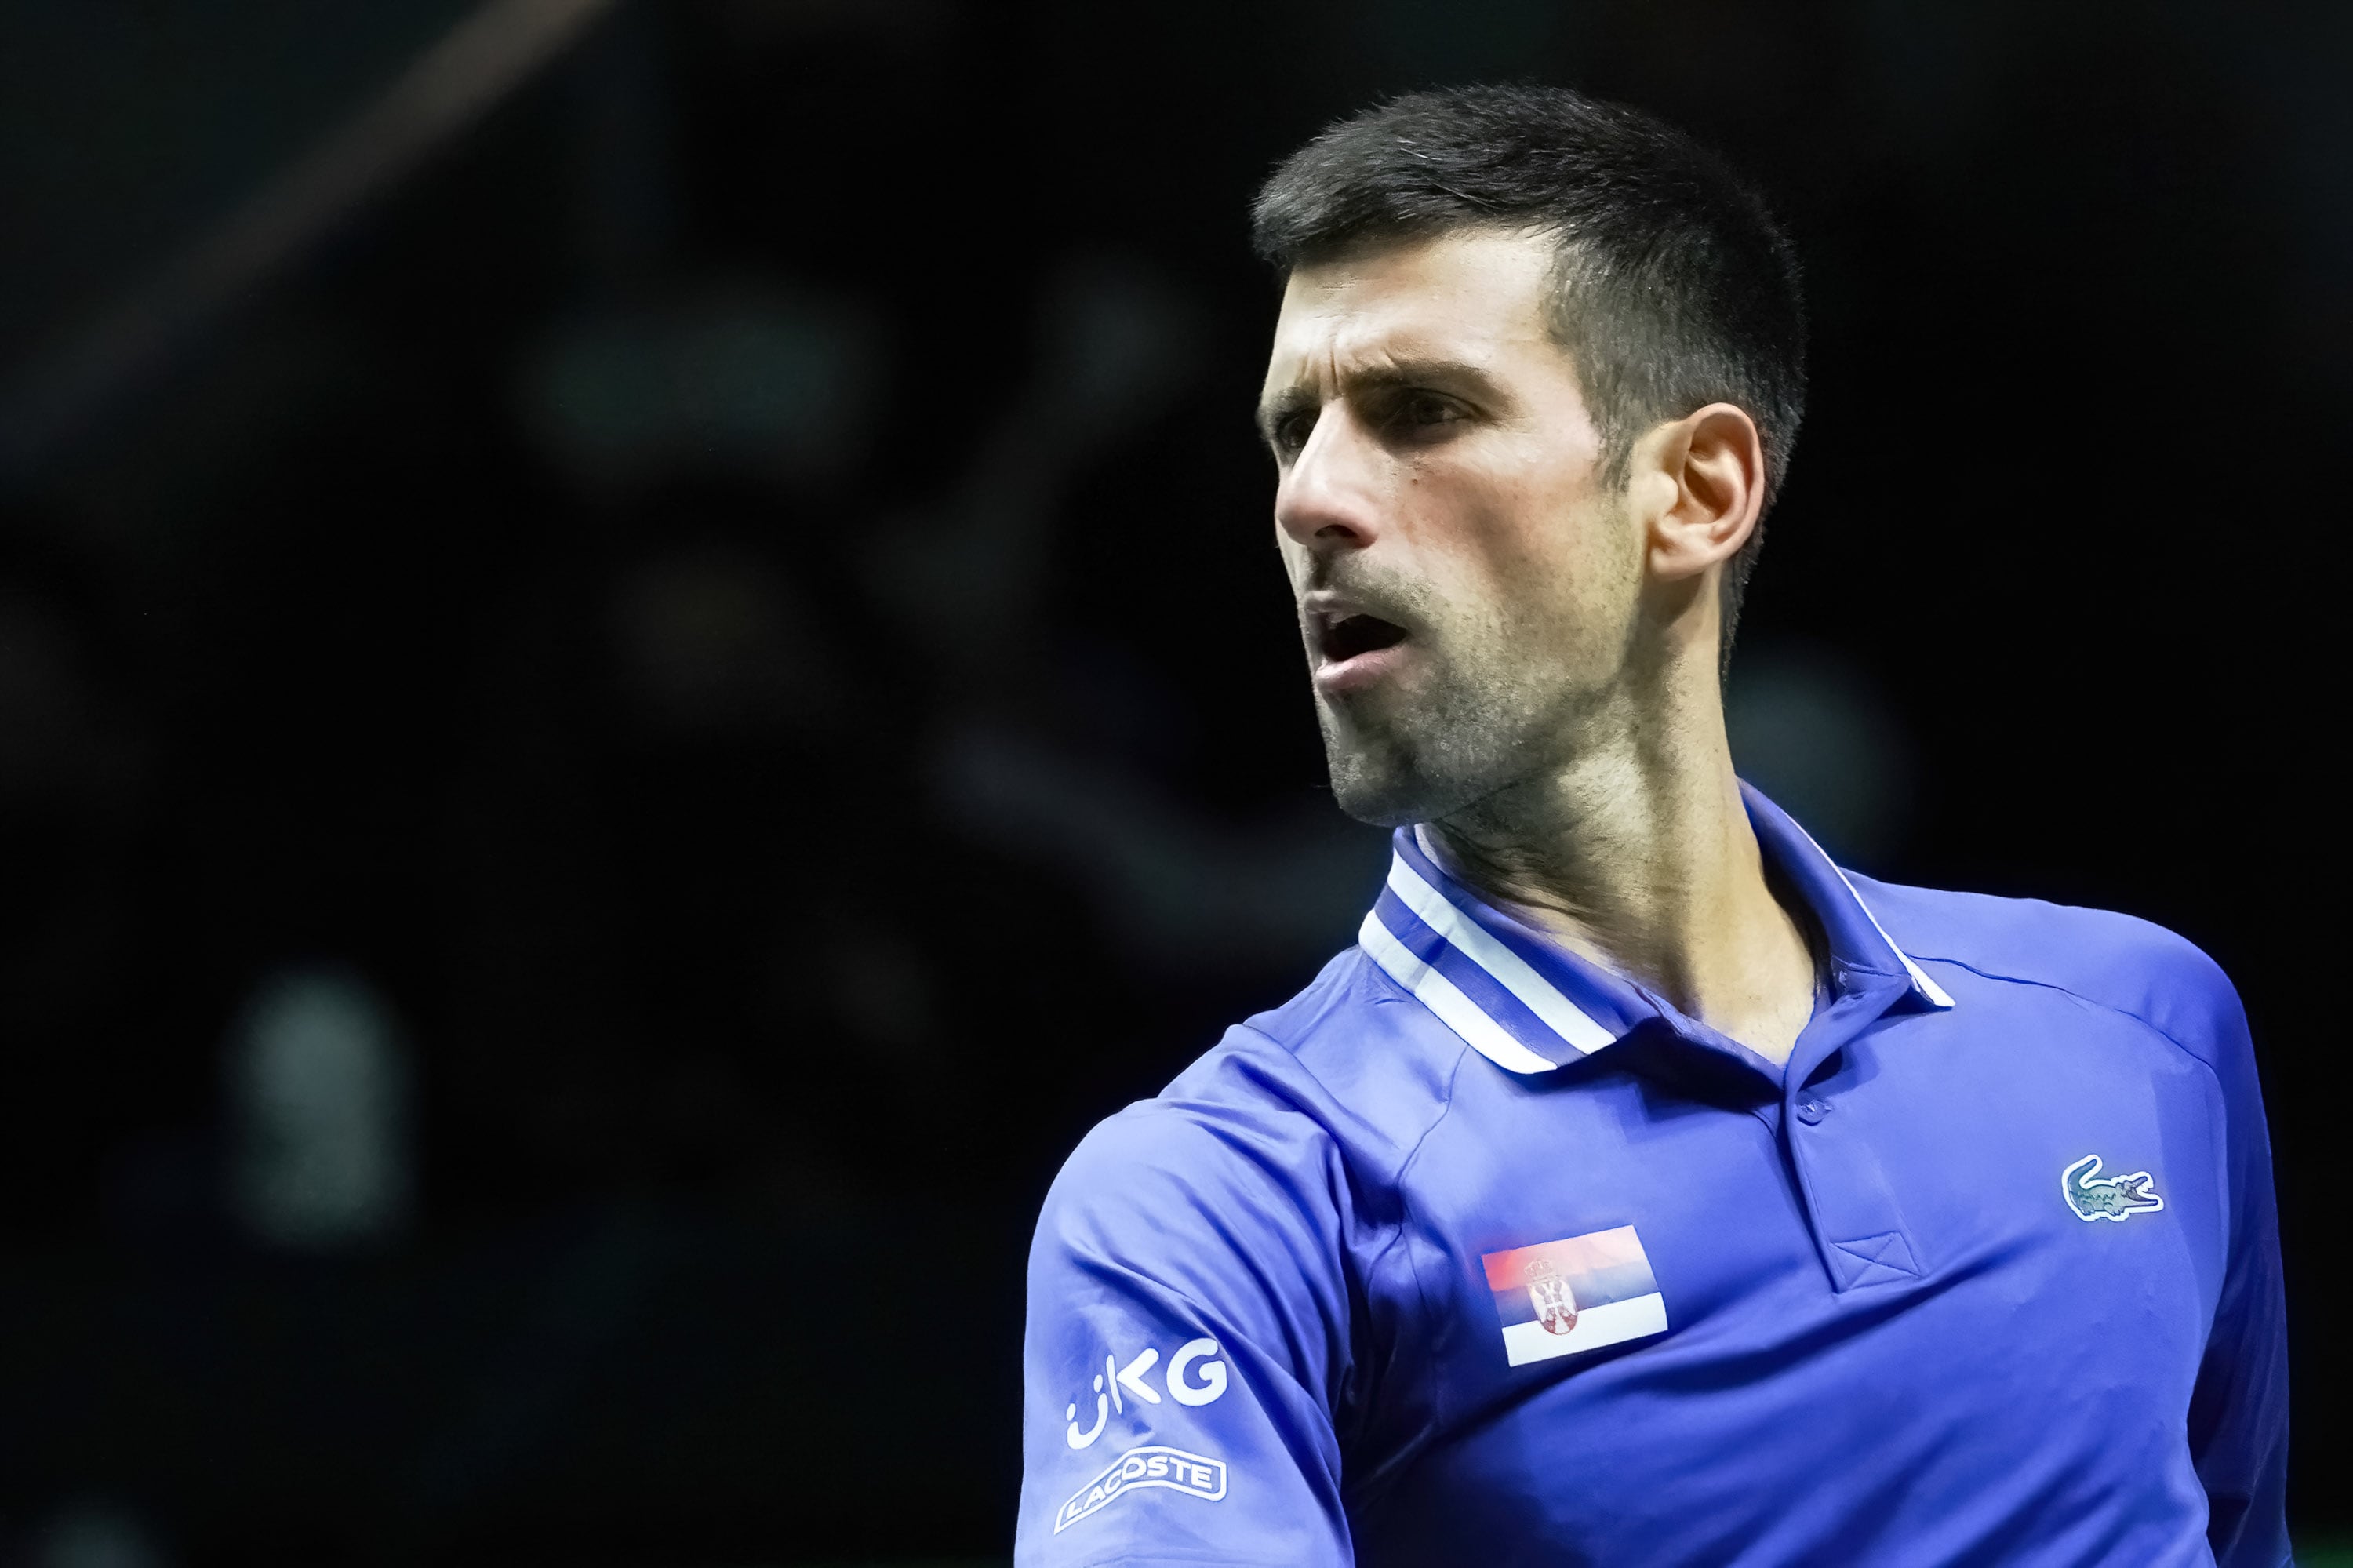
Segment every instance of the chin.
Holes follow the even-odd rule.
[[[1371,825],[1396,827],[1447,820],[1530,774],[1535,749],[1513,731],[1500,736],[1475,725],[1429,735],[1401,735],[1395,728],[1351,726],[1327,709],[1321,716],[1331,787],[1337,805],[1350,817]]]
[[[1413,824],[1427,820],[1417,791],[1393,788],[1390,781],[1371,781],[1359,775],[1335,771],[1331,784],[1336,803],[1347,816],[1369,825],[1392,828]]]
[[[1319,718],[1331,786],[1337,805],[1350,817],[1371,825],[1397,828],[1430,820],[1446,806],[1444,781],[1431,777],[1429,763],[1448,751],[1442,737],[1420,735],[1411,716],[1381,712],[1372,704],[1352,704],[1344,708],[1319,702]]]
[[[1337,805],[1349,816],[1366,824],[1393,828],[1435,820],[1459,803],[1446,781],[1430,778],[1409,749],[1347,742],[1326,732],[1326,748],[1331,787]]]

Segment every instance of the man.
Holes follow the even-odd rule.
[[[1020,1563],[2229,1564],[2284,1563],[2284,1336],[2268,1150],[2250,1041],[2229,982],[2188,943],[2125,916],[1883,885],[1841,872],[1789,818],[1735,779],[1719,705],[1722,657],[1802,409],[1802,315],[1790,249],[1756,197],[1711,154],[1647,117],[1556,90],[1474,89],[1405,98],[1331,129],[1281,167],[1256,205],[1258,241],[1287,278],[1260,416],[1279,471],[1275,513],[1339,804],[1395,830],[1393,867],[1356,946],[1288,1004],[1237,1028],[1160,1096],[1108,1119],[1078,1149],[1046,1202],[1031,1258]]]

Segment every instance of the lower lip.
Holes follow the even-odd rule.
[[[1406,656],[1410,644],[1410,641],[1361,653],[1344,660],[1324,662],[1314,671],[1314,681],[1317,690],[1326,695],[1338,696],[1362,692],[1394,673]]]

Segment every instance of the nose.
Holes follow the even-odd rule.
[[[1317,554],[1365,548],[1379,533],[1377,450],[1348,416],[1345,405],[1336,402],[1324,408],[1303,448],[1279,479],[1274,514],[1279,528],[1299,546]]]

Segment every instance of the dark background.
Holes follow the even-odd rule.
[[[2353,239],[2347,16],[2157,3],[1076,3],[731,0],[610,10],[458,123],[340,191],[225,272],[190,261],[460,21],[455,0],[348,8],[276,0],[23,0],[0,21],[0,1561],[76,1568],[275,1562],[732,1563],[1004,1556],[1011,1530],[1022,1251],[1033,1210],[1066,1149],[1348,942],[1386,851],[1331,809],[1268,523],[1271,478],[1248,424],[1275,291],[1246,250],[1245,204],[1270,164],[1327,120],[1402,87],[1495,76],[1564,81],[1664,112],[1724,147],[1771,190],[1801,243],[1817,323],[1811,411],[1745,622],[1731,715],[1744,768],[1873,874],[2126,909],[2186,933],[2231,971],[2252,1014],[2270,1104],[2295,1330],[2295,1519],[2307,1539],[2347,1528],[2342,1136],[2335,730]]]

